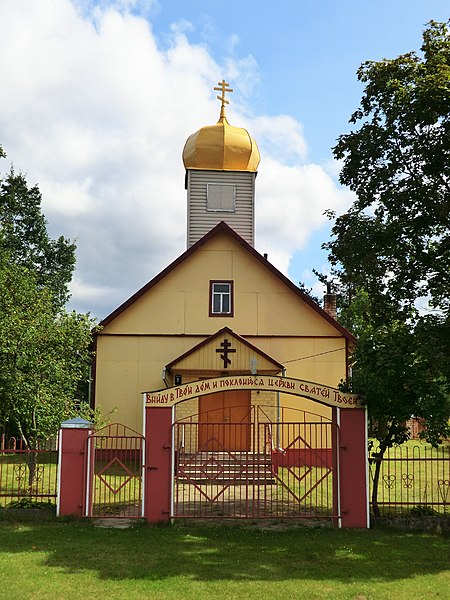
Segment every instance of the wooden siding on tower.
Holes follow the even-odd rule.
[[[254,247],[254,187],[255,173],[245,172],[232,172],[193,170],[188,170],[188,183],[187,187],[188,203],[188,221],[187,244],[189,248],[212,229],[220,222],[224,221],[248,243]],[[235,212],[207,211],[207,184],[226,184],[235,186],[235,192],[236,208]]]

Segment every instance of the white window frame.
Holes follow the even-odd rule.
[[[210,316],[233,316],[234,311],[233,292],[233,280],[210,280]],[[229,305],[229,311],[223,311],[224,300],[225,297],[228,297]],[[228,286],[228,291],[216,291],[214,286],[220,286],[224,286],[224,285]],[[219,300],[220,310],[215,312],[215,301],[218,296]]]

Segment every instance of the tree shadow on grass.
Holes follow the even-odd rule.
[[[24,524],[0,522],[0,551],[11,553],[38,551],[46,553],[45,566],[61,568],[66,572],[91,571],[106,580],[141,579],[153,581],[182,576],[198,581],[282,581],[299,579],[332,580],[337,582],[360,581],[386,582],[445,571],[449,568],[450,539],[440,536],[395,532],[300,528],[290,528],[280,531],[221,526],[156,527],[140,526],[128,529],[113,529],[97,528],[88,523],[79,522],[40,524],[32,523]]]

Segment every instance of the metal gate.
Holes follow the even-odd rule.
[[[336,425],[320,417],[314,422],[259,422],[253,417],[251,422],[208,422],[206,426],[198,416],[185,421],[176,422],[173,427],[174,452],[174,473],[172,518],[244,518],[261,519],[288,518],[307,518],[335,520],[339,519],[337,465],[338,429]],[[234,440],[232,444],[227,444],[227,440]]]
[[[91,434],[88,439],[87,462],[86,508],[85,513],[87,517],[111,517],[140,518],[144,516],[143,488],[144,466],[144,437],[121,424],[115,423]]]

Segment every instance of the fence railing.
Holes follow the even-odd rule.
[[[450,514],[450,443],[446,443],[435,449],[427,444],[414,441],[410,441],[400,446],[388,449],[385,453],[383,458],[376,458],[377,450],[372,448],[369,454],[370,496],[372,512],[375,516],[406,515],[428,516]],[[374,487],[378,487],[375,499],[373,495]],[[376,486],[377,476],[377,468],[379,468],[378,481],[378,486]]]
[[[450,443],[448,442],[435,449],[428,445],[414,440],[387,450],[382,460],[377,458],[373,447],[369,454],[370,494],[372,513],[379,512],[380,516],[401,515],[450,515]],[[0,508],[25,499],[55,503],[57,491],[58,446],[56,438],[39,444],[32,450],[25,448],[20,439],[6,438],[3,434],[0,438]],[[378,489],[374,508],[373,493],[377,464],[379,463]]]
[[[4,507],[18,502],[25,503],[27,499],[36,502],[46,502],[55,503],[57,492],[58,449],[57,440],[53,439],[38,443],[34,449],[27,449],[20,438],[7,438],[3,434],[0,439],[0,507]]]

